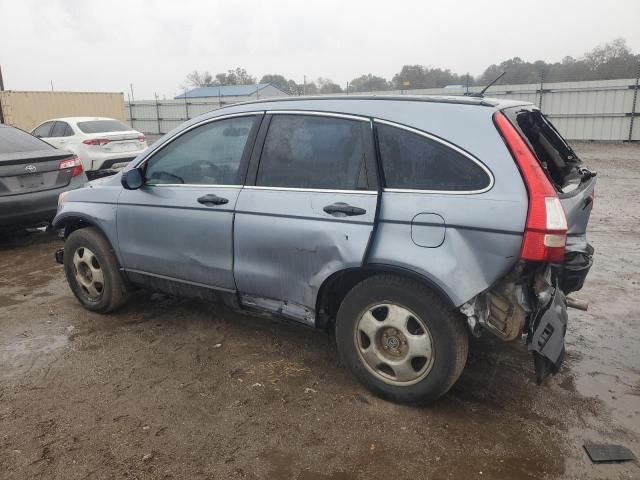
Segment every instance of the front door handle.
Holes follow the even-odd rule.
[[[337,216],[355,216],[362,215],[366,214],[366,210],[362,208],[349,205],[342,202],[338,202],[333,204],[325,206],[323,210],[327,213]]]
[[[229,200],[226,198],[220,197],[214,194],[207,194],[197,199],[198,202],[207,206],[227,204]]]

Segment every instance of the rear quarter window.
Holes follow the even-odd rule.
[[[398,127],[377,123],[377,132],[383,171],[387,188],[408,189],[415,190],[469,192],[483,190],[490,186],[491,179],[488,173],[477,163],[470,158],[454,149],[438,141],[421,134]]]

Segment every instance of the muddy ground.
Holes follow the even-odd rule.
[[[581,447],[587,441],[622,443],[640,456],[640,145],[577,144],[577,150],[600,174],[589,236],[596,249],[595,265],[580,296],[591,301],[589,312],[571,311],[567,340],[568,358],[561,372],[541,387],[535,386],[531,360],[520,343],[505,344],[487,337],[474,341],[466,371],[450,393],[431,407],[413,408],[388,403],[370,395],[341,367],[332,337],[309,329],[233,313],[211,304],[170,298],[142,291],[118,314],[103,316],[84,311],[72,295],[52,254],[62,241],[43,232],[0,239],[0,479],[213,478],[261,478],[309,480],[491,478],[517,479],[564,478],[640,478],[639,463],[592,465]]]

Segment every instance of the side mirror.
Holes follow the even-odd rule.
[[[125,189],[130,190],[134,190],[140,188],[144,183],[142,172],[138,169],[132,169],[123,173],[121,180],[122,185]]]

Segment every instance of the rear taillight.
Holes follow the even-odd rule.
[[[515,128],[501,112],[497,112],[494,116],[494,122],[503,137],[519,168],[527,188],[529,200],[529,207],[520,257],[527,260],[555,263],[562,263],[564,258],[567,230],[567,221],[563,207],[554,188],[536,157]]]
[[[111,141],[108,139],[88,139],[83,141],[83,144],[88,145],[99,146],[104,145],[109,143]]]
[[[73,156],[68,158],[61,161],[58,168],[60,170],[72,169],[71,172],[73,177],[77,176],[83,173],[83,168],[81,160],[77,156]]]
[[[137,140],[140,142],[144,142],[146,140],[145,136],[139,136],[138,138],[137,136]]]

